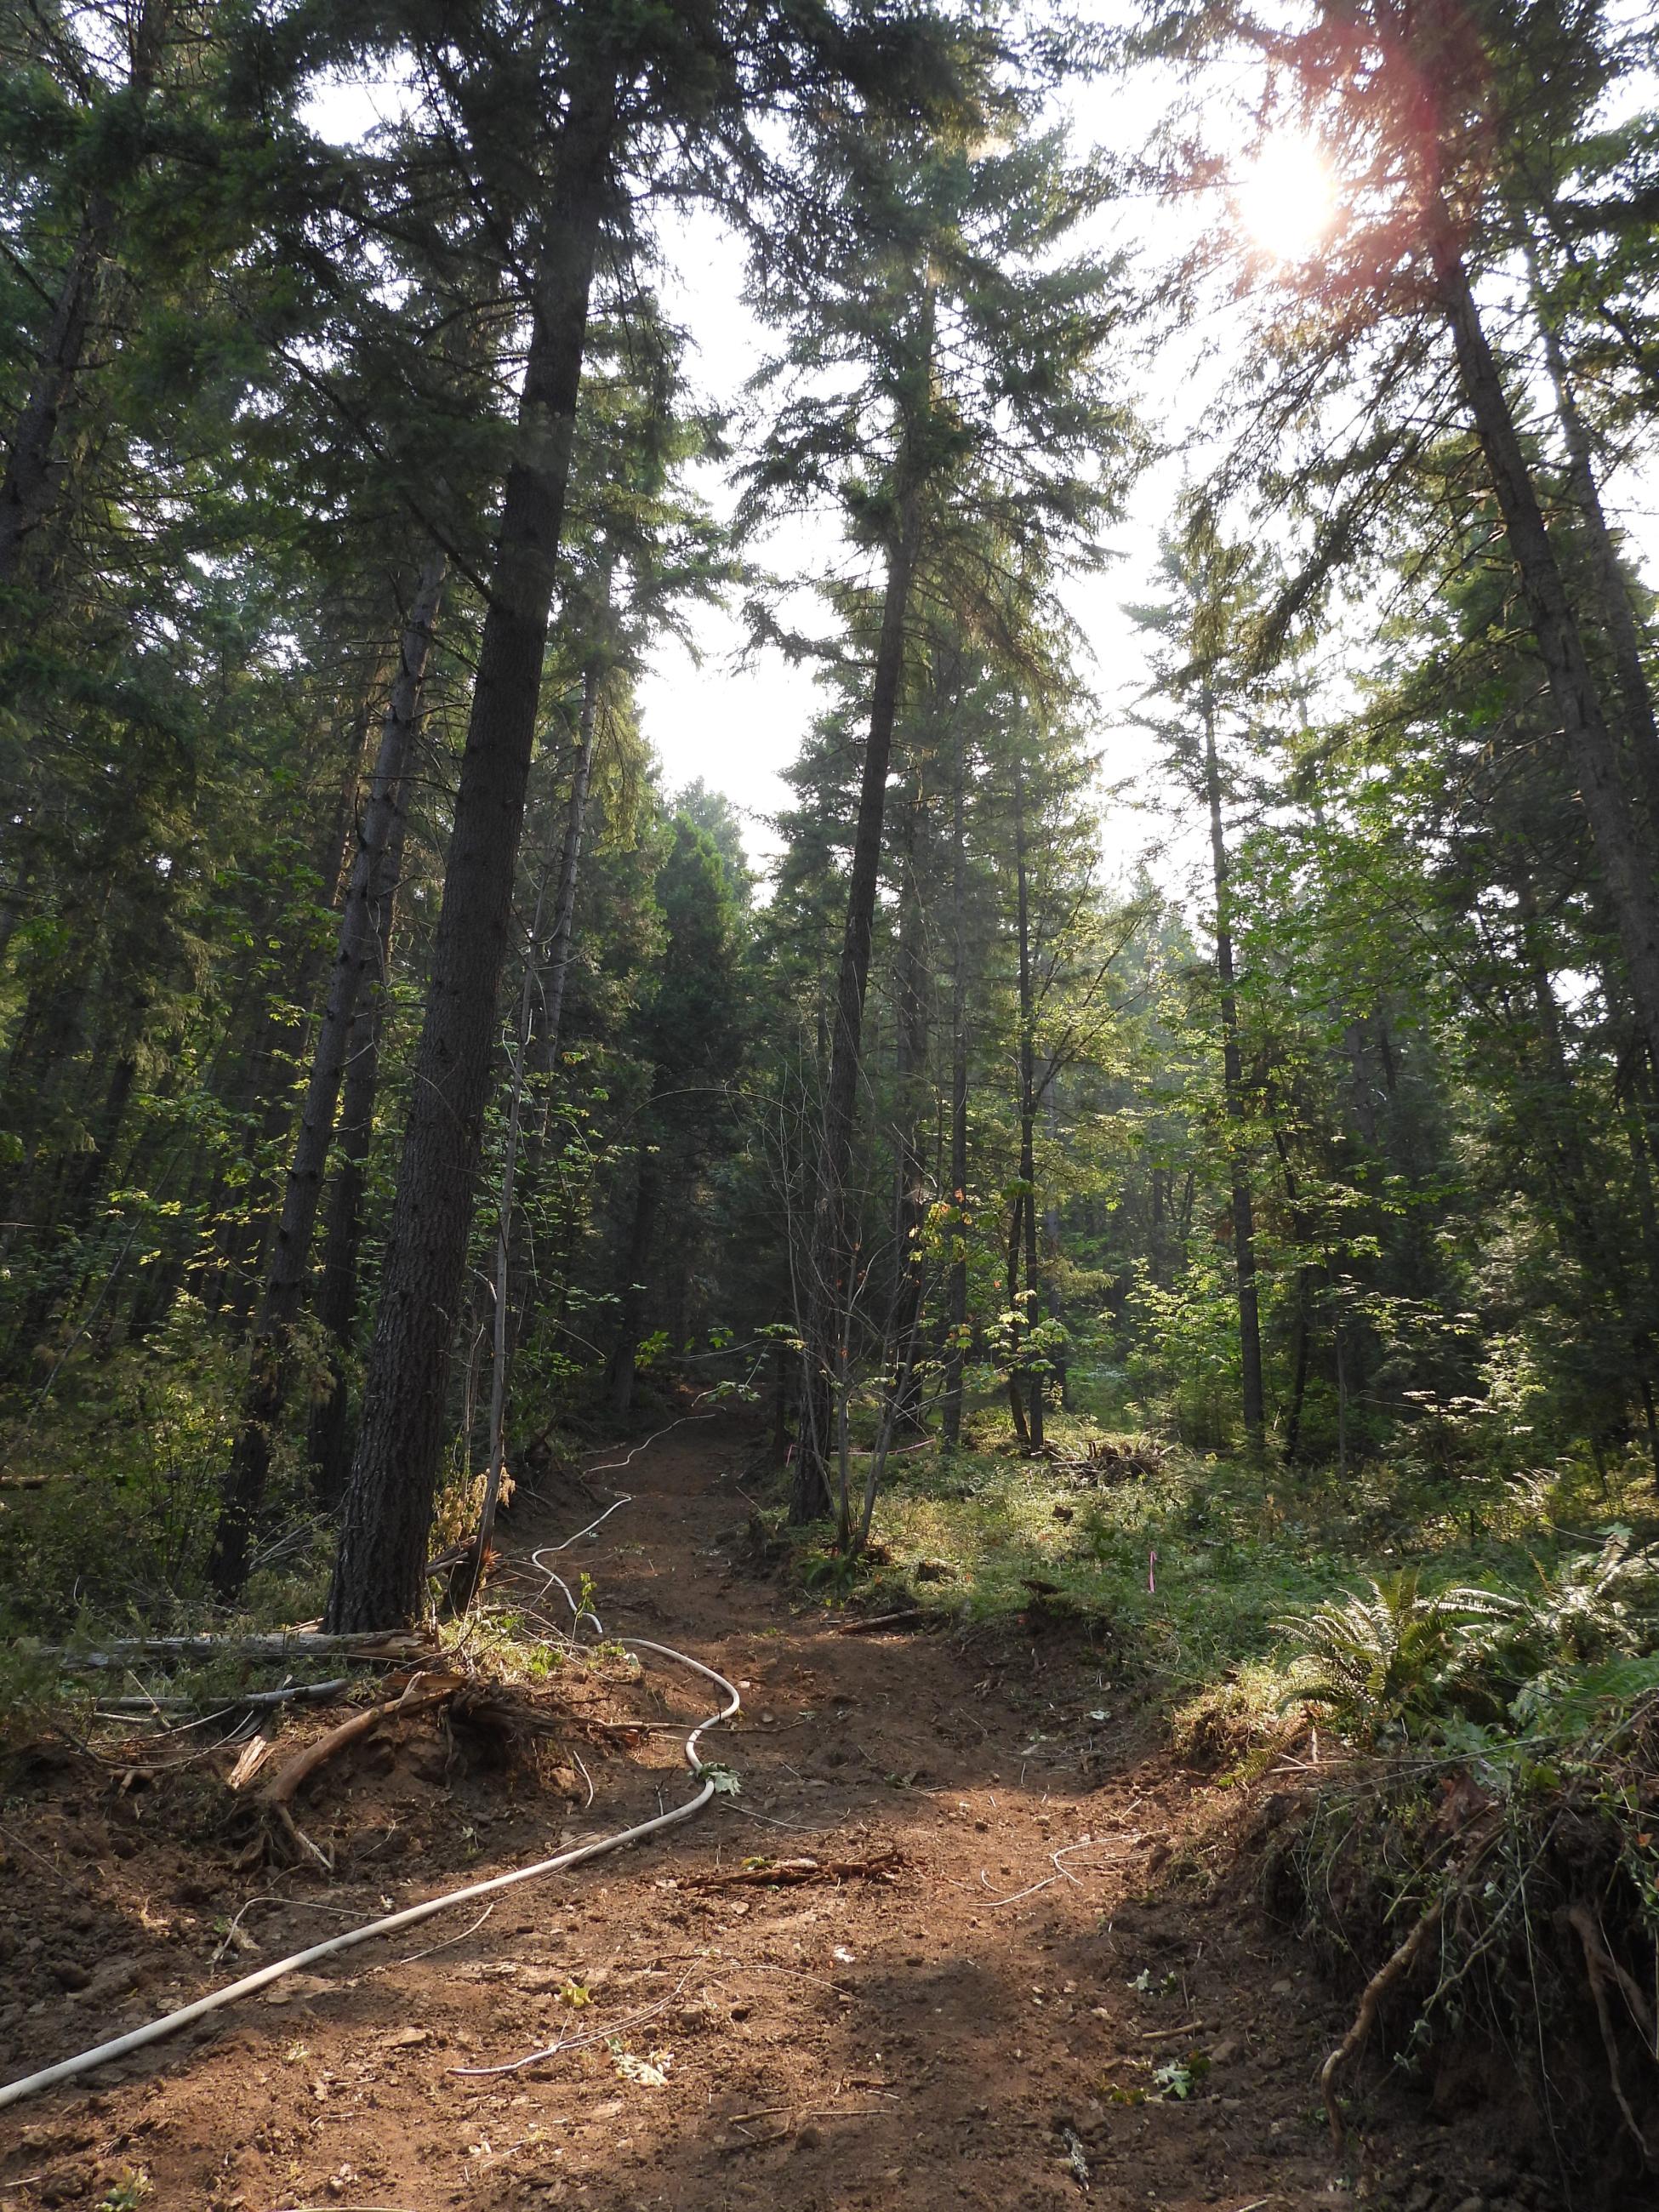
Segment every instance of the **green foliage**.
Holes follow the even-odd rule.
[[[149,2172],[142,2167],[130,2169],[121,2179],[112,2183],[100,2202],[99,2212],[137,2212],[152,2197],[153,2186]]]
[[[236,1348],[210,1326],[194,1301],[180,1299],[153,1339],[112,1356],[34,1417],[16,1420],[5,1439],[9,1466],[40,1486],[7,1491],[0,1500],[0,1633],[58,1638],[88,1626],[128,1622],[161,1630],[198,1613],[205,1598],[205,1565],[217,1510],[219,1480],[236,1420],[241,1374]],[[293,1620],[314,1609],[320,1570],[307,1486],[297,1443],[278,1438],[269,1523],[246,1601],[254,1613]]]
[[[1629,1530],[1619,1527],[1595,1552],[1570,1553],[1548,1568],[1536,1562],[1533,1584],[1517,1592],[1455,1586],[1425,1594],[1417,1570],[1404,1570],[1340,1602],[1328,1602],[1281,1625],[1312,1665],[1312,1677],[1300,1671],[1285,1701],[1320,1707],[1345,1735],[1369,1747],[1390,1730],[1419,1735],[1432,1730],[1461,1745],[1473,1741],[1457,1729],[1462,1717],[1481,1717],[1525,1737],[1584,1722],[1606,1700],[1629,1700],[1653,1686],[1659,1644],[1659,1560],[1650,1550],[1631,1551]]]
[[[1513,1609],[1505,1600],[1479,1589],[1456,1586],[1424,1594],[1418,1569],[1402,1569],[1382,1579],[1371,1579],[1367,1591],[1323,1605],[1281,1624],[1292,1641],[1304,1648],[1313,1669],[1311,1680],[1299,1678],[1286,1698],[1321,1707],[1343,1731],[1368,1744],[1395,1726],[1409,1730],[1432,1713],[1463,1632],[1472,1624],[1502,1618]]]

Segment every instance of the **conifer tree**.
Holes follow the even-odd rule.
[[[1118,307],[1109,270],[1057,258],[1090,198],[1084,179],[1066,171],[1060,143],[1033,132],[988,71],[979,80],[980,116],[952,131],[833,137],[814,149],[817,204],[835,215],[763,267],[755,295],[763,315],[789,328],[787,350],[769,374],[786,392],[750,476],[750,514],[835,500],[857,542],[879,562],[883,582],[868,642],[869,702],[842,948],[831,1012],[810,1249],[805,1265],[801,1445],[791,1513],[804,1521],[824,1510],[837,1389],[844,1388],[855,1275],[848,1190],[894,731],[904,702],[913,601],[959,603],[986,592],[988,549],[1015,568],[1041,545],[1087,547],[1089,531],[1122,488],[1127,424],[1107,395],[1100,353]]]

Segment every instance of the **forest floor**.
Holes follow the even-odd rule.
[[[1559,2201],[1543,2179],[1517,2172],[1498,2110],[1437,2118],[1425,2098],[1376,2078],[1348,2157],[1333,2154],[1316,2075],[1353,2010],[1265,1919],[1239,1851],[1262,1798],[1179,1765],[1152,1705],[1124,1688],[1074,1624],[840,1633],[847,1617],[795,1601],[752,1556],[742,1481],[753,1432],[726,1417],[680,1426],[640,1454],[622,1478],[634,1500],[565,1557],[591,1578],[607,1630],[675,1644],[740,1684],[744,1712],[702,1748],[737,1771],[742,1792],[638,1849],[506,1893],[482,1923],[465,1910],[245,2001],[184,2035],[0,2117],[0,2209],[69,2205],[187,2212],[580,2207],[599,2212],[763,2206],[811,2212],[1097,2205],[1118,2212],[1293,2212],[1357,2201],[1409,2212],[1544,2212]],[[240,1871],[223,1836],[224,1782],[210,1764],[137,1784],[70,1755],[26,1772],[0,1815],[0,2054],[5,2077],[71,2053],[346,1924],[645,1817],[688,1791],[677,1730],[583,1756],[595,1787],[592,1807],[454,1765],[435,1721],[410,1719],[389,1740],[321,1773],[301,1820],[338,1849],[338,1877]],[[592,1510],[520,1500],[507,1542],[515,1554],[567,1535]],[[682,1670],[649,1662],[651,1709],[691,1726],[709,1699]],[[509,2061],[564,2035],[595,2039],[521,2074],[478,2079],[454,2069]],[[817,1873],[773,1886],[744,1861],[808,1858]]]

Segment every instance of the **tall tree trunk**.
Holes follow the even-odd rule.
[[[393,927],[407,807],[398,807],[374,894],[376,921],[378,972],[370,992],[359,1000],[349,1039],[336,1145],[337,1163],[329,1207],[315,1313],[327,1340],[331,1385],[312,1411],[307,1444],[314,1494],[331,1510],[339,1504],[349,1469],[345,1358],[356,1315],[363,1207],[388,997]]]
[[[1224,830],[1213,702],[1206,686],[1202,697],[1205,783],[1209,823],[1216,915],[1216,955],[1223,1036],[1224,1084],[1231,1176],[1244,1426],[1251,1448],[1260,1450],[1265,1440],[1265,1403],[1259,1313],[1252,1193],[1246,1164],[1244,1124],[1246,1115],[1231,921],[1230,871]]]
[[[1037,1219],[1035,1160],[1036,1084],[1033,989],[1030,956],[1029,876],[1023,757],[1017,752],[1013,771],[1017,892],[1019,1116],[1021,1196],[1018,1211],[1024,1264],[1023,1289],[1017,1286],[1018,1272],[1011,1247],[1010,1281],[1012,1326],[1010,1394],[1018,1412],[1020,1394],[1018,1344],[1021,1328],[1029,1334],[1038,1320]],[[1043,1376],[1039,1364],[1027,1358],[1023,1443],[1035,1452],[1043,1446]]]
[[[377,884],[383,880],[383,860],[393,838],[446,573],[445,556],[434,553],[424,567],[402,636],[399,665],[392,686],[342,913],[327,999],[318,1030],[304,1103],[269,1262],[237,1435],[224,1480],[209,1575],[218,1595],[228,1601],[238,1595],[246,1578],[252,1532],[263,1503],[275,1425],[282,1417],[292,1382],[292,1330],[303,1306],[324,1176],[356,1007],[378,953]]]
[[[583,671],[583,695],[561,856],[553,929],[543,994],[543,1017],[540,1034],[542,1065],[550,1073],[556,1062],[562,1029],[562,1010],[574,942],[574,921],[594,750],[599,663],[591,658]]]
[[[87,1149],[61,1164],[56,1203],[35,1208],[36,1226],[64,1253],[62,1268],[46,1263],[13,1328],[14,1344],[22,1352],[32,1352],[55,1310],[66,1323],[86,1288],[88,1267],[95,1255],[84,1250],[84,1240],[100,1193],[106,1188],[125,1121],[138,1069],[135,1048],[130,1044],[114,1060],[102,1105],[92,1120]]]
[[[514,1043],[494,1258],[490,1392],[486,1480],[478,1522],[464,1562],[451,1582],[451,1602],[461,1613],[469,1608],[484,1573],[506,1468],[505,1449],[507,1389],[513,1338],[509,1318],[510,1284],[517,1166],[522,1127],[526,1063],[532,1024],[532,999],[539,965],[539,945],[550,872],[543,869],[526,943]]]
[[[968,1312],[967,1201],[969,1066],[967,1020],[966,872],[964,807],[967,769],[965,741],[958,736],[952,792],[951,912],[952,915],[951,1153],[950,1168],[951,1258],[949,1270],[945,1378],[943,1403],[943,1437],[947,1448],[954,1450],[960,1444]]]
[[[1015,1438],[1022,1450],[1030,1450],[1031,1440],[1019,1382],[1019,1370],[1021,1336],[1019,1284],[1023,1223],[1028,1198],[1023,1188],[1016,1194],[1006,1249],[1005,1280],[1008,1315],[1008,1366],[1006,1389]]]
[[[1601,499],[1590,436],[1579,410],[1559,332],[1545,301],[1535,256],[1528,248],[1528,261],[1533,301],[1567,454],[1569,488],[1585,533],[1596,592],[1596,611],[1611,651],[1626,737],[1652,830],[1659,833],[1659,725],[1644,659],[1643,643],[1628,588]]]
[[[849,1351],[848,1338],[855,1293],[849,1240],[848,1182],[852,1160],[865,1000],[869,973],[889,769],[903,668],[906,617],[920,535],[921,504],[917,490],[908,483],[901,494],[899,529],[889,553],[825,1093],[805,1301],[804,1416],[788,1514],[797,1526],[818,1517],[830,1506],[829,1470],[836,1437],[836,1401]]]
[[[1313,1224],[1304,1205],[1289,1139],[1279,1114],[1273,1112],[1273,1137],[1279,1164],[1293,1233],[1303,1255],[1297,1269],[1296,1299],[1292,1326],[1291,1390],[1285,1420],[1282,1456],[1286,1467],[1297,1462],[1310,1360],[1313,1317],[1318,1270],[1306,1255],[1312,1241]],[[1271,1110],[1273,1091],[1270,1082],[1267,1091]]]
[[[594,749],[599,666],[597,653],[584,666],[576,751],[573,761],[555,900],[553,927],[538,1007],[538,1024],[534,1041],[536,1072],[550,1079],[557,1066],[568,976],[574,943],[574,914]],[[530,1255],[522,1238],[511,1264],[510,1312],[514,1345],[527,1326],[534,1282]],[[550,1136],[554,1109],[552,1085],[549,1079],[539,1117],[534,1118],[524,1148],[526,1186],[533,1191]]]
[[[897,1132],[895,1292],[888,1365],[897,1379],[895,1423],[915,1432],[921,1425],[921,1376],[914,1353],[922,1300],[921,1233],[925,1219],[927,1023],[925,948],[916,846],[923,830],[921,775],[908,811],[900,902],[896,1023]]]
[[[100,191],[88,203],[41,348],[36,380],[17,422],[0,486],[0,587],[10,583],[18,573],[28,540],[52,509],[59,419],[77,380],[92,319],[99,274],[106,259],[114,226],[114,209],[107,196]]]
[[[1283,1462],[1288,1467],[1297,1464],[1310,1364],[1315,1270],[1305,1263],[1297,1269],[1296,1304],[1293,1320],[1291,1394],[1285,1421],[1283,1449]]]
[[[632,1410],[643,1313],[644,1275],[650,1259],[659,1190],[659,1174],[656,1156],[646,1146],[640,1152],[635,1206],[627,1257],[628,1275],[621,1293],[618,1334],[611,1363],[611,1398],[612,1413],[624,1419]]]
[[[1618,927],[1638,1021],[1650,1056],[1659,1065],[1659,897],[1649,855],[1643,851],[1613,736],[1595,691],[1581,634],[1553,550],[1496,361],[1486,335],[1447,211],[1437,196],[1431,210],[1432,261],[1440,303],[1452,334],[1463,391],[1491,474],[1534,638],[1562,727],[1566,755],[1578,787]]]
[[[59,423],[81,374],[96,304],[100,276],[112,246],[117,210],[106,191],[100,187],[89,194],[38,357],[37,375],[16,422],[0,484],[0,590],[16,579],[29,538],[48,517],[55,503],[55,479],[62,473],[58,456]],[[165,0],[144,0],[132,32],[126,99],[140,109],[153,89],[167,21]]]
[[[1042,1210],[1042,1308],[1048,1318],[1058,1325],[1061,1320],[1061,1301],[1059,1282],[1062,1217],[1055,1190],[1051,1184]],[[1056,1401],[1061,1410],[1070,1410],[1069,1368],[1064,1334],[1057,1328],[1055,1344],[1045,1357],[1045,1368],[1052,1373]],[[1058,1105],[1059,1071],[1053,1068],[1042,1088],[1042,1105],[1051,1158],[1060,1158],[1059,1112]]]
[[[1656,1249],[1651,1200],[1641,1153],[1632,1151],[1647,1298],[1638,1294],[1624,1261],[1616,1226],[1605,1218],[1605,1182],[1585,1143],[1587,1119],[1567,1045],[1540,929],[1535,890],[1525,851],[1516,851],[1506,871],[1516,894],[1522,957],[1536,1018],[1541,1074],[1528,1121],[1557,1210],[1557,1226],[1562,1244],[1578,1261],[1583,1305],[1598,1310],[1609,1342],[1619,1343],[1618,1363],[1623,1368],[1627,1341],[1642,1391],[1648,1392],[1654,1345],[1649,1319]]]
[[[617,113],[616,85],[577,87],[568,116],[532,302],[532,331],[519,413],[519,452],[507,477],[411,1098],[365,1392],[364,1413],[345,1501],[327,1621],[336,1632],[407,1622],[418,1613],[442,1437],[447,1349],[461,1304],[475,1183],[489,1085],[496,999],[508,941],[514,871],[536,727],[596,254],[606,198]]]

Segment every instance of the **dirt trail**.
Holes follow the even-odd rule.
[[[742,1684],[744,1716],[704,1748],[737,1770],[743,1792],[658,1844],[507,1894],[480,1928],[462,1913],[224,2015],[220,2027],[0,2118],[0,2208],[100,2203],[128,2172],[149,2176],[148,2205],[179,2212],[270,2212],[281,2206],[501,2211],[567,2204],[605,2212],[779,2205],[797,2212],[1097,2205],[1126,2212],[1289,2212],[1361,2199],[1413,2212],[1516,2212],[1555,2202],[1543,2186],[1485,2158],[1478,2136],[1407,2107],[1381,2166],[1345,2178],[1316,2117],[1317,2063],[1346,2024],[1341,2008],[1237,1898],[1197,1901],[1206,1853],[1220,1856],[1213,1788],[1176,1768],[1103,1662],[1072,1637],[844,1636],[744,1565],[745,1429],[723,1420],[681,1426],[618,1476],[635,1500],[565,1557],[592,1578],[607,1629],[679,1644]],[[12,1800],[3,1813],[6,2076],[87,2045],[256,1963],[252,1951],[209,1969],[216,1933],[252,1899],[239,1929],[270,1958],[355,1919],[623,1824],[686,1790],[678,1735],[666,1729],[632,1752],[589,1756],[594,1803],[453,1785],[434,1745],[337,1774],[319,1796],[349,1824],[341,1881],[234,1875],[204,1830],[194,1841],[137,1791],[63,1774]],[[811,1856],[877,1870],[787,1887],[721,1881],[750,1859]],[[517,2075],[471,2079],[453,2069],[504,2062],[574,2033],[601,2038]],[[665,1720],[708,1710],[699,1687],[665,1667],[650,1675]],[[515,1514],[513,1549],[563,1536],[580,1516]],[[397,1854],[418,1820],[419,1858]]]

